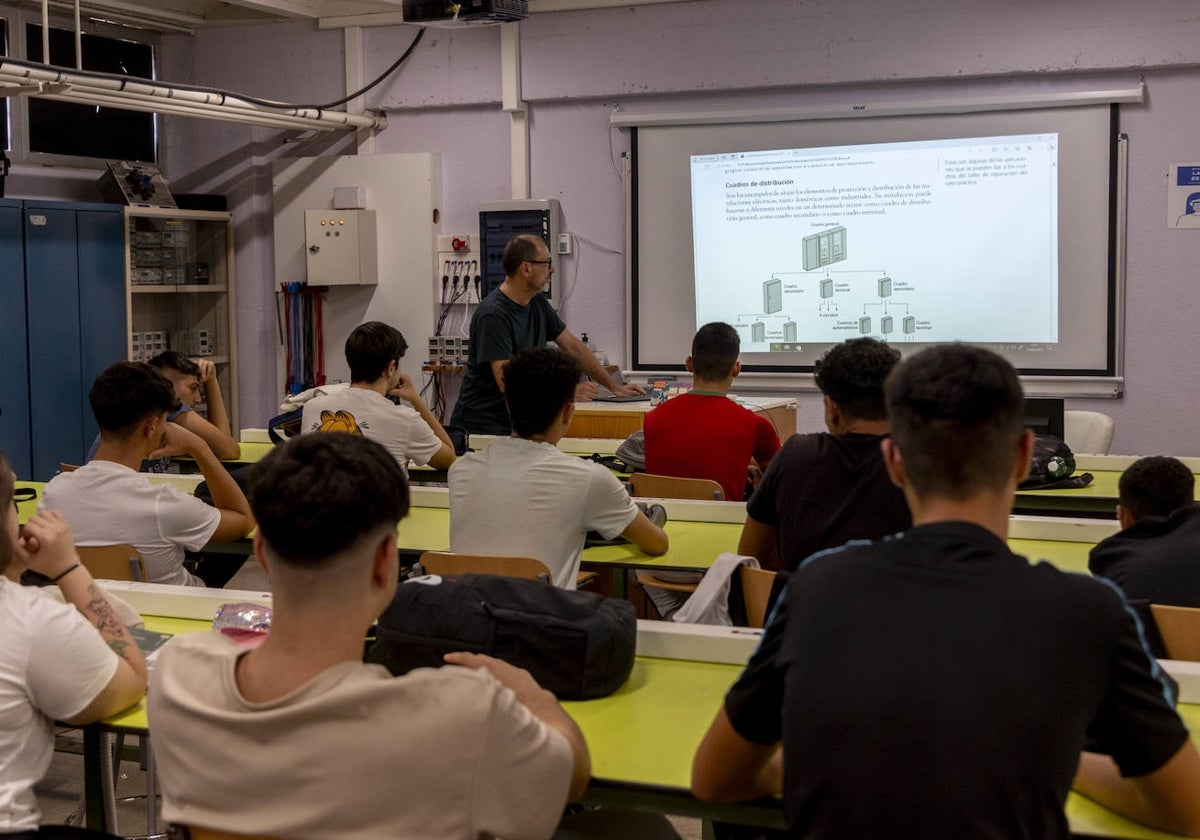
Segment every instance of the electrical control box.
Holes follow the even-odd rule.
[[[304,212],[307,282],[310,286],[373,285],[378,284],[378,257],[376,215],[375,210],[353,209],[334,210],[308,210]]]
[[[480,203],[480,252],[482,256],[482,292],[485,297],[503,282],[505,275],[502,260],[503,248],[514,235],[531,234],[542,237],[555,262],[554,269],[559,273],[562,267],[556,256],[563,219],[560,203],[555,199],[530,199]],[[560,273],[553,277],[545,293],[556,308],[561,301],[561,279],[564,275]]]
[[[764,314],[772,314],[778,312],[783,308],[782,295],[782,281],[777,278],[773,278],[763,283],[763,292]]]

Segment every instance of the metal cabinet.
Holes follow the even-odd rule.
[[[125,357],[126,343],[124,239],[123,208],[113,205],[7,200],[0,203],[0,443],[20,477],[47,481],[63,462],[81,463],[97,430],[87,398],[93,380],[106,365]]]

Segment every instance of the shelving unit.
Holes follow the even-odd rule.
[[[223,212],[128,207],[125,211],[126,282],[129,331],[128,358],[142,361],[168,349],[213,361],[234,430],[238,427],[236,312],[232,216]]]

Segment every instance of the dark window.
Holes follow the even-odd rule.
[[[153,114],[101,106],[78,104],[29,98],[29,142],[30,152],[149,162],[156,161],[155,118]],[[84,33],[82,37],[83,69],[152,79],[154,58],[151,45]],[[74,31],[50,28],[50,63],[72,69],[76,64]],[[42,34],[40,25],[26,24],[26,53],[29,61],[42,61]]]

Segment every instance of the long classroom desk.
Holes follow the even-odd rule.
[[[563,703],[565,708],[578,723],[592,752],[592,779],[582,799],[588,803],[771,827],[782,827],[782,810],[777,800],[732,805],[714,805],[694,800],[689,791],[691,759],[727,690],[740,672],[741,665],[682,658],[639,655],[630,678],[615,694],[596,700]],[[89,828],[105,828],[99,767],[104,732],[150,734],[144,699],[138,706],[85,730],[84,756],[86,805]],[[1174,835],[1152,830],[1117,815],[1073,792],[1065,805],[1072,833],[1087,836],[1123,838],[1170,838]],[[147,629],[177,634],[207,630],[209,622],[147,615]],[[1191,732],[1200,731],[1200,705],[1179,704],[1179,711]],[[728,628],[697,628],[695,632],[729,642]],[[660,622],[639,622],[639,652],[645,648],[644,640]],[[667,635],[688,631],[675,628]],[[661,642],[655,652],[663,653]]]
[[[727,502],[658,500],[666,507],[669,517],[665,527],[671,541],[668,553],[657,557],[646,555],[630,544],[588,547],[583,552],[583,564],[589,568],[705,570],[721,552],[735,552],[745,515],[744,503]],[[1010,517],[1009,543],[1014,551],[1033,560],[1045,559],[1062,570],[1087,573],[1087,553],[1095,543],[1119,529],[1115,520],[1085,520],[1054,517],[1015,516]],[[448,494],[445,488],[413,488],[411,513],[398,526],[398,546],[411,556],[427,550],[442,551],[450,548]],[[38,498],[18,504],[20,520],[23,524],[34,511],[44,483],[17,481],[16,486],[36,489]],[[249,555],[252,547],[247,539],[239,542],[205,547],[207,552]],[[155,476],[152,480],[173,483],[186,489],[188,477]],[[624,575],[615,575],[614,583],[624,584]]]
[[[1093,474],[1093,481],[1088,487],[1075,489],[1033,490],[1018,491],[1014,506],[1014,512],[1026,514],[1100,518],[1115,519],[1115,510],[1118,500],[1118,483],[1123,470],[1137,460],[1136,456],[1088,455],[1076,455],[1076,474],[1087,472]],[[1200,458],[1180,458],[1196,474],[1200,475]],[[1195,498],[1200,501],[1200,481],[1195,489]]]

